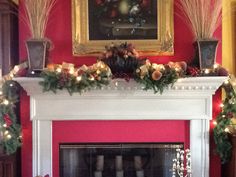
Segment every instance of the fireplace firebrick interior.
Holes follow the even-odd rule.
[[[104,177],[158,177],[156,176],[165,177],[172,177],[171,167],[172,169],[172,159],[174,159],[176,154],[176,149],[182,149],[184,144],[176,143],[169,144],[157,143],[118,143],[114,144],[60,144],[60,177]]]

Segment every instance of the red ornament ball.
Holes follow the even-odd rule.
[[[223,67],[219,67],[217,71],[218,76],[228,76],[229,74],[227,70]]]
[[[193,77],[195,77],[199,75],[200,74],[200,70],[196,67],[187,67],[187,74]]]

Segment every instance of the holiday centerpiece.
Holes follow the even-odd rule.
[[[31,39],[27,40],[26,44],[28,55],[29,70],[31,74],[31,72],[42,71],[45,67],[47,62],[48,56],[48,51],[50,47],[50,41],[45,37],[45,33],[48,22],[50,12],[54,5],[56,1],[57,0],[25,0],[23,4],[23,8],[25,13],[25,17],[24,20],[26,23],[28,27],[31,34]]]
[[[175,62],[170,62],[167,64],[160,64],[152,63],[148,60],[147,59],[145,64],[136,69],[135,77],[134,77],[137,82],[143,85],[144,85],[144,90],[146,90],[153,89],[155,93],[160,92],[161,94],[164,90],[166,88],[170,85],[173,85],[177,80],[179,78],[184,76],[187,68],[187,66],[186,62],[179,62],[173,63]]]
[[[184,20],[192,32],[195,38],[196,42],[195,44],[196,48],[196,53],[195,62],[199,65],[201,69],[213,69],[215,63],[216,51],[218,43],[218,40],[213,38],[214,33],[217,29],[221,23],[222,0],[181,0],[176,2],[178,7],[183,13],[185,17]]]
[[[135,49],[135,47],[131,44],[125,43],[119,44],[121,45],[111,44],[110,46],[106,46],[105,49],[106,49],[102,56],[98,59],[106,63],[110,68],[114,76],[115,75],[117,77],[121,77],[125,76],[132,77],[136,69],[139,66],[143,64],[144,64],[146,59],[141,59],[139,58],[139,54]]]

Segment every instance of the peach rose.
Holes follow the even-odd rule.
[[[162,77],[162,73],[160,71],[156,70],[152,73],[152,79],[156,81],[160,79]]]

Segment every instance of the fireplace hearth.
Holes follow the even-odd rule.
[[[177,144],[147,143],[143,144],[139,143],[134,143],[130,144],[126,143],[123,144],[118,143],[114,144],[78,144],[74,145],[70,144],[60,144],[60,177],[128,177],[172,177],[172,161],[175,157],[176,153],[176,149],[182,149],[184,144]]]

